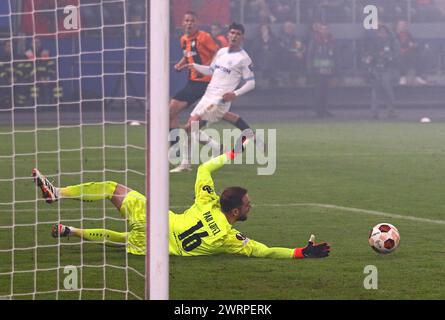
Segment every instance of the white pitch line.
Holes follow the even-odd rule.
[[[60,211],[65,212],[89,211],[101,211],[112,210],[116,210],[116,208],[109,206],[111,207],[103,208],[88,208],[84,207],[82,210],[79,208],[60,208],[60,210],[56,208],[47,208],[49,209],[37,208],[38,212],[43,212],[41,213],[50,212],[56,212]],[[33,212],[37,211],[33,208],[31,209],[22,209],[10,210],[0,209],[0,214],[3,214],[11,212],[22,213]]]
[[[299,207],[303,206],[310,207],[316,207],[328,209],[332,209],[365,214],[377,216],[381,216],[400,219],[409,220],[419,222],[423,222],[437,224],[445,225],[445,220],[438,220],[423,218],[412,216],[398,214],[372,210],[360,209],[361,208],[346,207],[328,204],[312,203],[291,203],[287,204],[262,204],[254,205],[254,207]]]
[[[252,207],[315,207],[327,209],[331,209],[350,212],[366,214],[370,215],[387,217],[392,218],[421,222],[431,223],[436,224],[445,225],[445,220],[437,220],[405,215],[398,214],[379,211],[356,208],[350,207],[346,207],[329,204],[311,203],[290,203],[286,204],[256,204]],[[171,209],[179,209],[191,207],[184,205],[176,205],[174,206],[170,206]],[[34,211],[34,209],[18,209],[14,212],[30,212]],[[83,211],[99,211],[103,209],[91,208],[83,208]],[[78,211],[81,209],[71,208],[61,209],[61,211]],[[60,211],[54,208],[50,208],[45,210],[40,208],[40,211]],[[0,210],[0,213],[6,213],[11,212],[11,210]],[[110,209],[114,209],[111,206]],[[105,210],[109,210],[106,207]]]
[[[362,209],[358,208],[348,207],[339,206],[330,204],[310,203],[290,203],[286,204],[254,204],[253,207],[311,207],[315,207],[327,209],[332,209],[345,211],[350,212],[366,214],[370,215],[387,217],[414,221],[445,225],[445,220],[436,220],[398,214],[379,211]],[[183,208],[187,206],[172,206],[173,209],[178,208]]]

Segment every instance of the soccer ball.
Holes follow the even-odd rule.
[[[398,247],[400,240],[400,235],[396,227],[388,223],[380,223],[372,228],[369,233],[369,243],[372,249],[379,253],[383,254],[387,254],[392,252]]]

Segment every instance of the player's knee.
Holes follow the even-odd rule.
[[[240,116],[232,113],[230,112],[228,112],[224,114],[223,118],[224,120],[232,123],[236,123],[240,118]]]
[[[128,193],[132,191],[133,190],[121,184],[117,184],[115,190],[111,199],[111,201],[115,206],[118,210],[120,210],[122,205],[123,200],[124,200]]]
[[[187,122],[186,127],[190,128],[189,129],[189,130],[194,126],[198,126],[198,128],[200,128],[208,122],[206,121],[201,119],[201,117],[199,116],[193,115],[195,116],[191,116]]]
[[[188,133],[192,132],[191,131],[192,126],[192,122],[193,121],[189,120],[184,127],[184,130]]]
[[[124,185],[116,183],[116,186],[115,193],[123,194],[127,195],[126,194],[131,191],[133,190]]]
[[[125,186],[120,184],[116,184],[116,185],[112,198],[116,200],[118,202],[122,202],[128,193],[132,191],[131,189]]]
[[[186,102],[175,100],[174,99],[170,101],[169,110],[170,116],[177,116],[181,111],[187,107],[187,102]]]
[[[178,112],[170,103],[169,113],[170,117],[174,116],[175,118],[178,114]]]

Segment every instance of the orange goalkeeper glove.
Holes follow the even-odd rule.
[[[312,235],[311,236],[306,247],[296,248],[294,251],[294,258],[298,259],[301,258],[323,258],[328,256],[330,252],[330,248],[329,244],[325,242],[317,244],[314,244],[315,237],[316,236]]]

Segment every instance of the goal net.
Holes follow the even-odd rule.
[[[0,299],[144,299],[145,258],[129,255],[123,247],[88,242],[75,237],[54,239],[51,235],[52,226],[57,223],[82,228],[106,229],[124,232],[130,230],[126,220],[108,200],[85,202],[66,199],[50,204],[46,203],[31,177],[32,168],[37,168],[56,186],[76,185],[92,181],[114,181],[143,193],[145,189],[145,111],[147,66],[146,61],[146,0],[4,0],[0,4]]]

